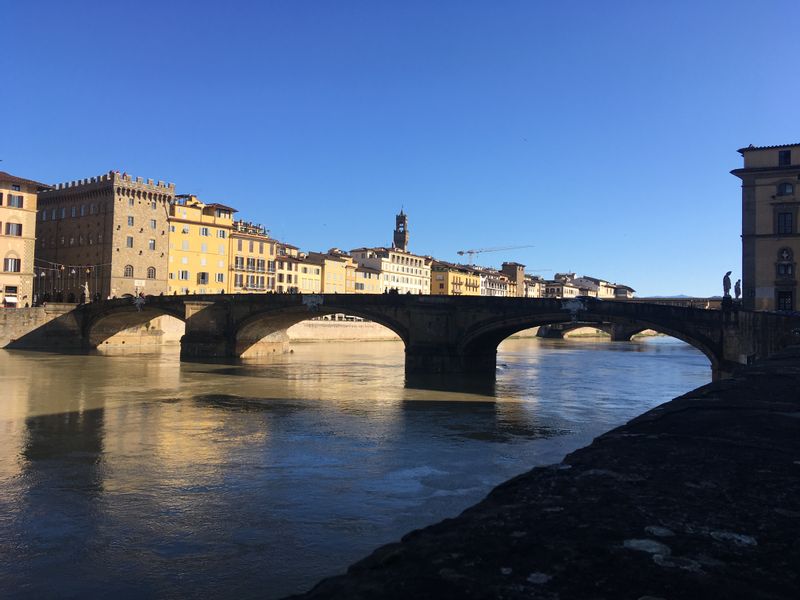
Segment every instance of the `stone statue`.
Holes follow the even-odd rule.
[[[90,292],[89,288],[88,281],[84,283],[83,288],[83,292],[85,299],[85,301],[90,302],[91,300]]]
[[[741,295],[741,281],[739,278],[735,283],[734,288],[735,299],[738,301]]]
[[[723,283],[724,297],[730,297],[731,281],[730,279],[731,271],[728,271],[723,278]]]

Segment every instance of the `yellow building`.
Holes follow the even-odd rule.
[[[274,291],[278,293],[296,293],[300,292],[298,275],[300,274],[300,265],[303,261],[299,254],[298,247],[282,242],[276,242],[276,283]]]
[[[229,240],[233,227],[233,214],[236,210],[228,206],[216,203],[206,204],[197,199],[195,195],[178,195],[169,207],[169,218],[168,293],[187,294],[224,293],[228,290],[229,258]]]
[[[306,256],[308,261],[317,265],[322,269],[322,293],[336,294],[355,293],[356,270],[357,266],[351,256],[337,249],[331,249],[327,253],[311,252]]]
[[[431,266],[430,291],[431,295],[456,295],[481,296],[481,284],[480,273],[467,265],[460,265],[442,261],[434,260]]]
[[[321,293],[323,289],[323,267],[308,257],[311,255],[302,255],[297,263],[297,280],[296,284],[298,293]]]
[[[0,259],[2,259],[2,271],[0,271],[0,303],[5,307],[22,307],[35,303],[34,295],[41,290],[34,290],[34,257],[36,233],[37,193],[50,187],[37,182],[17,177],[5,172],[0,172]]]
[[[269,237],[266,230],[263,226],[237,219],[233,224],[230,239],[228,293],[263,293],[275,290],[277,242]]]
[[[353,293],[364,294],[381,294],[383,289],[381,281],[381,274],[378,270],[364,266],[358,265],[354,272],[354,286]]]

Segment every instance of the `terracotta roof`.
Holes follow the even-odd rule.
[[[50,189],[53,187],[47,184],[41,183],[36,181],[18,177],[3,171],[0,171],[0,181],[13,183],[14,184],[18,184],[33,185],[41,188]]]
[[[800,143],[792,143],[788,144],[777,145],[765,146],[755,146],[751,144],[747,147],[736,150],[743,155],[745,152],[780,148],[800,146]]]
[[[206,207],[218,208],[224,210],[228,210],[232,212],[238,212],[238,210],[229,206],[219,203],[209,203],[211,204],[206,204]]]

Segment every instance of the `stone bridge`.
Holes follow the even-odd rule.
[[[97,302],[79,306],[39,333],[44,347],[90,350],[121,330],[143,324],[160,315],[169,315],[185,321],[186,328],[181,343],[181,359],[187,361],[254,356],[287,348],[286,328],[301,321],[326,314],[345,313],[374,321],[394,331],[404,341],[406,374],[410,376],[432,374],[494,375],[498,343],[516,332],[536,326],[573,323],[610,325],[627,333],[650,329],[681,339],[703,352],[710,360],[714,378],[724,377],[740,365],[767,357],[788,346],[800,343],[800,318],[783,314],[740,310],[712,310],[655,304],[606,301],[444,296],[327,294],[323,295],[224,294],[150,297],[138,308],[129,298]]]

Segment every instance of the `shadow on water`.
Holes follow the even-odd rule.
[[[535,414],[507,410],[493,401],[429,401],[406,400],[402,402],[402,416],[406,427],[410,430],[417,431],[428,428],[446,432],[449,437],[485,442],[507,443],[516,439],[534,440],[550,438],[570,433],[568,430],[539,423]]]
[[[461,374],[457,376],[444,374],[407,374],[405,378],[405,388],[409,389],[451,392],[493,397],[496,395],[496,380],[494,374],[488,376],[466,375]]]

